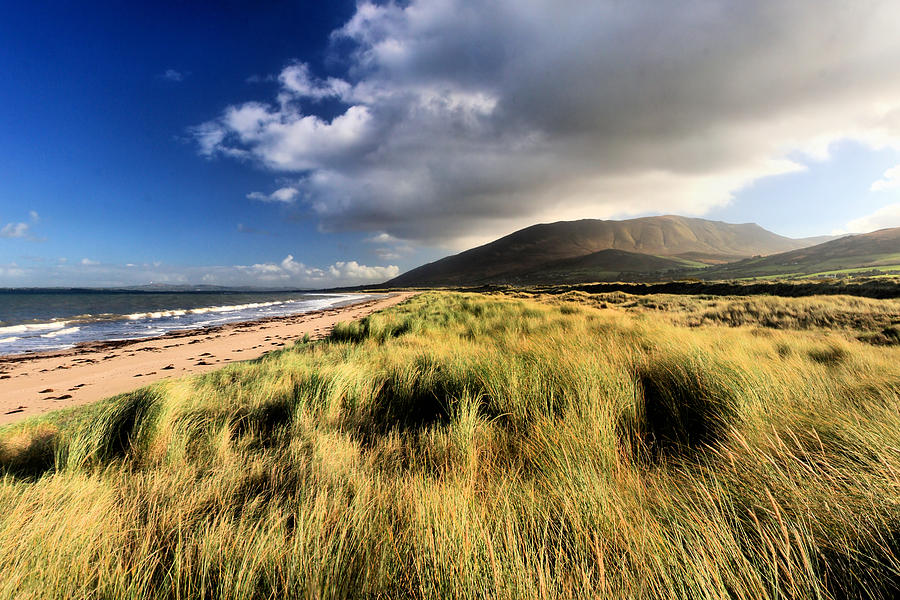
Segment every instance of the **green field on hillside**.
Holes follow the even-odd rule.
[[[815,257],[793,262],[777,262],[778,256],[759,257],[699,270],[694,275],[704,278],[736,278],[740,279],[753,278],[792,277],[797,276],[812,277],[828,275],[849,275],[871,271],[895,272],[900,268],[900,253],[889,253],[867,254],[848,257],[839,256]]]
[[[163,382],[89,406],[8,427],[0,431],[0,562],[1,598],[773,598],[894,598],[900,588],[900,302],[847,297],[763,298],[572,293],[521,297],[430,292],[357,323],[339,325],[323,342],[305,343],[204,375]]]
[[[827,275],[843,275],[848,274],[863,273],[871,271],[880,271],[889,274],[900,271],[900,264],[886,264],[875,267],[862,267],[850,268],[827,271],[823,271],[811,274],[809,277],[819,277]]]

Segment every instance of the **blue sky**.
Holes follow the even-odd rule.
[[[673,15],[649,2],[576,4],[563,16],[548,2],[417,0],[405,3],[233,2],[37,2],[0,5],[0,71],[5,79],[0,98],[0,286],[136,284],[154,282],[314,287],[380,281],[418,264],[537,222],[575,218],[613,218],[672,213],[754,223],[796,237],[900,225],[900,171],[900,112],[898,29],[900,12],[889,2],[862,2],[849,17],[838,2],[822,2],[814,14],[792,4],[759,2],[755,9],[726,10],[727,3],[687,2]]]

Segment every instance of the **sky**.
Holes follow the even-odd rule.
[[[302,1],[89,2],[0,3],[0,286],[109,286],[168,283],[314,288],[381,282],[413,267],[539,222],[586,218],[616,219],[674,213],[730,222],[753,222],[792,238],[900,226],[900,3],[893,0],[687,0],[673,4],[654,0],[412,0],[405,2]]]

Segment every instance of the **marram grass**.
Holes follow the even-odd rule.
[[[208,374],[161,383],[88,407],[17,425],[0,432],[0,598],[893,598],[900,588],[900,347],[868,345],[842,333],[717,326],[686,327],[651,313],[471,295],[429,293],[358,323],[340,325],[329,341],[305,344]]]

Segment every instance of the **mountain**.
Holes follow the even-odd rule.
[[[877,268],[896,267],[900,270],[900,227],[879,230],[871,233],[843,237],[814,246],[764,257],[757,257],[706,269],[701,276],[706,279],[714,278],[718,279],[774,276],[779,275],[806,275],[821,274],[825,275],[864,271]]]
[[[539,268],[525,272],[517,270],[493,277],[493,282],[513,284],[579,283],[589,281],[611,281],[625,279],[644,279],[649,273],[660,273],[683,270],[687,267],[694,267],[696,263],[677,259],[613,249],[606,249],[583,256],[544,263]]]
[[[390,287],[470,285],[476,284],[557,281],[565,274],[565,280],[587,281],[617,278],[621,273],[647,273],[725,263],[759,255],[765,255],[798,249],[810,244],[772,233],[755,224],[736,224],[676,216],[657,216],[618,221],[604,220],[583,220],[534,225],[479,247],[415,268],[384,284]]]

